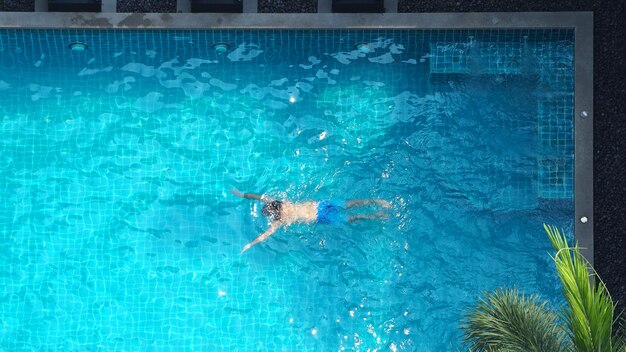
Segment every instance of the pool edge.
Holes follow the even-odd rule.
[[[238,28],[247,29],[331,29],[335,28],[350,29],[444,29],[483,28],[487,29],[504,28],[572,28],[582,25],[593,16],[591,12],[532,12],[517,13],[513,12],[499,13],[408,13],[386,14],[345,14],[323,13],[257,14],[246,13],[242,14],[204,13],[200,14],[180,13],[71,13],[48,12],[30,13],[6,12],[0,14],[0,28],[86,28],[109,29],[115,28],[126,29],[207,29],[213,28],[232,29]]]
[[[593,230],[594,226],[593,201],[593,122],[594,118],[593,95],[593,12],[584,12],[575,17],[575,74],[574,119],[575,149],[574,156],[575,160],[574,175],[575,190],[574,194],[575,208],[575,237],[581,248],[582,253],[593,267],[594,261],[594,235]]]

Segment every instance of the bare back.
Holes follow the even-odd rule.
[[[284,201],[282,205],[281,214],[281,220],[283,224],[287,226],[291,224],[300,222],[305,223],[311,223],[316,221],[317,217],[317,211],[318,203],[313,201],[300,202],[294,203],[288,201]]]

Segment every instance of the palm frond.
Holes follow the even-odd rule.
[[[557,315],[547,307],[545,302],[540,302],[536,295],[526,296],[518,294],[517,290],[513,289],[504,290],[499,289],[492,293],[486,292],[478,304],[467,313],[461,327],[464,337],[464,342],[471,350],[480,351],[505,351],[518,352],[541,351],[552,352],[561,351],[565,345],[564,335],[557,321]]]
[[[567,333],[576,351],[583,352],[592,352],[615,351],[614,346],[615,341],[612,335],[612,326],[614,322],[614,311],[616,307],[612,300],[604,283],[595,274],[590,277],[589,270],[593,270],[582,255],[577,245],[573,248],[569,247],[565,236],[561,234],[556,227],[543,224],[545,229],[556,252],[553,258],[556,264],[557,273],[563,286],[563,294],[567,304],[567,308],[563,314],[568,328]]]

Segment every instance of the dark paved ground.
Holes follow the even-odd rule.
[[[556,0],[550,1],[537,0],[399,0],[398,12],[510,12],[533,11],[594,11],[594,17],[594,212],[595,268],[607,285],[614,299],[618,300],[622,309],[626,309],[626,121],[626,2],[605,0]]]
[[[258,12],[261,13],[313,13],[317,12],[317,0],[258,0]]]
[[[626,185],[626,115],[626,83],[626,2],[606,0],[556,0],[550,1],[530,0],[399,0],[398,12],[509,12],[532,11],[594,11],[594,25],[594,199],[595,263],[596,269],[607,285],[614,299],[619,300],[621,309],[626,309]],[[118,12],[176,12],[176,0],[118,0]],[[316,0],[259,0],[259,12],[316,12]],[[34,11],[34,0],[0,0],[0,11]]]
[[[30,12],[34,11],[34,0],[0,0],[0,11],[7,11],[26,12]]]
[[[177,0],[117,0],[117,12],[127,12],[131,13],[135,12],[144,13],[175,13],[177,9]]]

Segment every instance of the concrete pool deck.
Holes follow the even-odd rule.
[[[624,122],[617,119],[624,102],[617,98],[617,91],[623,91],[623,83],[617,82],[618,72],[623,72],[624,58],[615,58],[615,52],[624,45],[616,45],[615,41],[622,40],[615,33],[621,30],[614,22],[615,32],[602,31],[603,35],[596,31],[593,37],[600,39],[603,45],[596,45],[593,52],[579,44],[577,35],[576,55],[577,93],[575,112],[577,118],[584,109],[589,117],[585,120],[576,118],[576,190],[584,188],[589,196],[576,195],[576,219],[586,216],[589,220],[586,224],[577,223],[577,237],[587,252],[588,258],[593,259],[591,253],[595,253],[596,267],[616,299],[622,302],[626,301],[625,264],[626,242],[619,230],[624,228],[624,211],[620,202],[626,191],[620,182],[623,177],[618,171],[624,162],[622,141],[616,131],[625,131]],[[489,28],[554,27],[554,24],[548,25],[537,23],[546,20],[561,20],[572,13],[550,13],[532,14],[531,22],[525,24],[522,20],[526,14],[515,13],[481,14],[424,14],[420,16],[403,14],[395,15],[337,15],[329,14],[307,15],[287,15],[281,14],[259,15],[246,14],[242,15],[142,14],[86,14],[78,15],[50,13],[41,13],[46,17],[43,28],[59,27],[128,28],[190,28],[190,21],[180,27],[166,25],[175,17],[182,16],[203,28],[287,28],[286,16],[294,16],[300,23],[299,28],[337,28],[336,23],[342,23],[343,28],[368,28],[385,26],[389,28],[453,28],[476,27]],[[489,4],[473,5],[452,1],[440,8],[432,4],[423,6],[432,7],[432,11],[489,11],[550,10],[563,4],[535,5],[527,3],[489,6]],[[0,13],[0,27],[30,27],[28,17],[34,14]],[[579,23],[563,21],[565,27],[576,27],[591,34],[592,22],[584,18]],[[623,5],[616,4],[610,9],[603,10],[604,15],[617,19],[623,12],[618,8]],[[592,60],[602,60],[607,66],[600,65],[600,73],[596,70],[595,85],[591,76]],[[399,1],[399,11],[418,10],[421,5],[412,5]],[[593,236],[580,234],[581,229],[590,235],[592,229],[603,235],[595,237],[596,245],[594,249]],[[590,101],[595,86],[596,100],[595,114]],[[601,204],[593,204],[592,190],[596,191],[596,197],[603,200]],[[580,132],[590,144],[579,143]],[[579,99],[580,88],[588,96],[584,100]],[[591,144],[593,134],[602,143]],[[571,5],[573,10],[583,10],[582,5]],[[440,20],[436,27],[428,27],[429,23]],[[273,24],[267,27],[262,21],[269,21]],[[612,67],[610,75],[603,67]],[[602,222],[594,222],[594,218],[603,218]],[[602,102],[598,99],[601,91]]]

